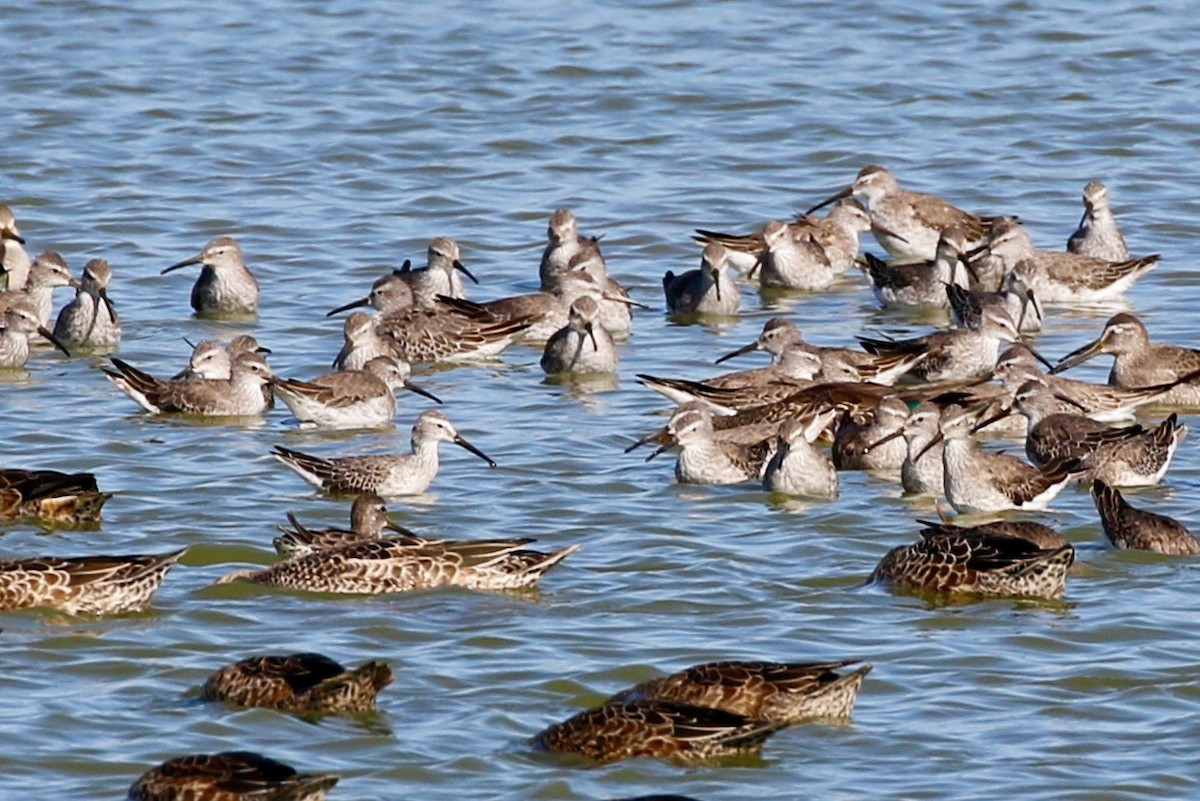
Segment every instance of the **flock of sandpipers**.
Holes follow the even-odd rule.
[[[1097,338],[1053,365],[1023,340],[1043,324],[1046,306],[1112,301],[1157,263],[1157,256],[1131,259],[1100,182],[1086,185],[1084,218],[1063,251],[1038,250],[1016,217],[977,217],[934,195],[902,190],[888,169],[868,165],[846,189],[792,221],[773,221],[747,236],[699,230],[701,267],[662,279],[667,308],[678,320],[736,316],[745,283],[811,292],[825,289],[857,265],[884,307],[946,309],[955,325],[911,340],[859,337],[859,347],[819,347],[806,342],[794,322],[769,319],[756,341],[716,359],[717,363],[761,349],[771,355],[771,365],[698,380],[640,374],[640,381],[678,404],[665,426],[633,444],[678,449],[675,473],[680,482],[715,484],[759,482],[771,493],[830,499],[837,496],[839,470],[866,469],[897,478],[907,494],[942,497],[960,514],[1044,509],[1068,482],[1089,481],[1105,533],[1115,546],[1178,554],[1200,553],[1200,543],[1176,520],[1129,505],[1117,488],[1159,483],[1186,431],[1174,412],[1153,428],[1131,422],[1139,406],[1200,407],[1200,351],[1151,342],[1144,324],[1129,312],[1114,315]],[[552,215],[540,268],[542,292],[479,303],[466,300],[458,245],[446,236],[432,240],[424,269],[405,264],[375,282],[366,296],[329,313],[374,307],[348,315],[334,371],[308,381],[275,377],[254,337],[199,341],[185,370],[163,380],[111,356],[107,377],[148,413],[234,418],[261,415],[282,399],[302,426],[357,429],[390,426],[400,386],[441,402],[411,381],[411,366],[491,359],[514,342],[544,343],[541,366],[549,375],[613,373],[637,303],[608,273],[597,239],[581,236],[573,213],[562,208]],[[422,493],[436,477],[440,441],[455,442],[495,467],[441,412],[430,409],[415,420],[410,453],[326,458],[277,446],[275,457],[325,493],[354,496],[350,529],[313,530],[290,518],[274,545],[283,558],[271,567],[222,578],[321,593],[388,593],[451,585],[486,590],[528,589],[579,545],[548,553],[529,548],[530,540],[438,540],[420,536],[389,521],[384,499]],[[703,760],[755,750],[774,731],[806,720],[848,718],[869,666],[849,660],[827,663],[716,662],[643,683],[534,736],[534,747],[603,762],[634,756]],[[1037,598],[1060,597],[1076,552],[1057,531],[1031,520],[998,520],[974,526],[953,525],[939,512],[939,521],[922,521],[921,541],[889,551],[871,576],[911,591]],[[29,258],[11,209],[0,205],[0,243],[6,291],[0,294],[0,368],[22,369],[36,333],[65,353],[112,354],[120,342],[121,324],[107,290],[113,273],[104,259],[91,259],[77,282],[57,252]],[[79,616],[120,613],[144,607],[183,551],[157,555],[19,559],[0,562],[0,610],[48,605]],[[221,668],[203,686],[206,699],[306,713],[371,711],[393,671],[377,659],[351,671],[320,653],[254,656]],[[129,790],[130,799],[322,799],[339,777],[303,773],[253,752],[235,751],[171,759],[140,777]],[[97,520],[107,499],[90,473],[0,469],[0,520],[39,519],[66,525]],[[244,318],[257,312],[259,289],[234,238],[219,236],[192,257],[162,271],[202,265],[190,302],[199,316]],[[1108,385],[1064,379],[1059,373],[1099,353],[1115,357]],[[978,447],[977,435],[1024,433],[1026,460]],[[53,291],[72,286],[76,294],[50,329]],[[891,260],[859,253],[859,234],[870,230]]]

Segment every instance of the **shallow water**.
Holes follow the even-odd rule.
[[[212,582],[232,568],[271,562],[270,540],[288,509],[313,525],[341,524],[345,505],[318,496],[268,455],[276,443],[324,454],[401,450],[424,400],[405,393],[394,431],[347,434],[297,432],[283,409],[244,427],[148,418],[100,375],[101,360],[37,354],[26,377],[0,388],[4,465],[95,471],[113,498],[98,531],[49,531],[9,524],[0,543],[4,556],[190,550],[145,614],[95,621],[30,611],[2,616],[0,790],[58,798],[118,797],[141,771],[176,754],[254,749],[304,769],[343,773],[333,798],[608,798],[669,790],[709,799],[754,797],[1117,799],[1183,797],[1194,791],[1200,670],[1195,661],[1196,561],[1107,550],[1087,493],[1068,489],[1045,517],[1075,541],[1082,564],[1060,604],[993,602],[943,606],[861,585],[879,557],[916,534],[915,510],[888,481],[850,472],[837,503],[778,506],[753,487],[680,487],[666,457],[647,464],[622,448],[662,423],[666,402],[634,382],[636,372],[699,377],[782,310],[819,343],[846,343],[863,330],[921,331],[914,318],[880,311],[856,279],[827,294],[762,303],[747,289],[740,321],[712,328],[668,324],[660,311],[638,312],[615,387],[592,392],[543,380],[535,349],[513,348],[499,362],[419,376],[465,435],[502,465],[496,471],[451,445],[429,496],[392,506],[397,521],[433,536],[531,535],[548,549],[584,543],[532,596],[437,591],[382,598],[309,597]],[[112,295],[126,327],[120,356],[159,375],[178,371],[195,339],[254,331],[283,376],[318,374],[340,346],[341,320],[322,317],[442,233],[459,240],[479,299],[532,291],[549,212],[569,205],[637,299],[661,309],[660,276],[698,264],[693,227],[744,229],[803,209],[850,181],[864,163],[885,163],[910,187],[938,192],[975,211],[1019,213],[1043,247],[1061,247],[1079,218],[1082,185],[1104,179],[1133,252],[1164,255],[1127,298],[1158,340],[1197,343],[1189,296],[1197,289],[1197,30],[1186,3],[1070,4],[1050,12],[1019,1],[984,9],[956,3],[527,3],[359,4],[334,1],[155,5],[154,11],[98,3],[42,2],[5,9],[4,201],[14,207],[31,252],[61,249],[74,270],[96,255],[113,263]],[[642,760],[583,771],[525,751],[525,737],[653,673],[725,656],[799,660],[858,657],[874,663],[851,725],[791,728],[768,741],[761,758],[695,769]],[[213,668],[253,653],[318,650],[347,663],[385,657],[398,671],[375,719],[308,722],[271,712],[197,704],[194,691]],[[263,286],[262,314],[253,326],[189,318],[190,272],[158,272],[226,232],[238,237]],[[1186,441],[1164,485],[1138,493],[1138,501],[1195,525],[1200,459]],[[1055,310],[1037,346],[1056,358],[1096,335],[1109,310]],[[1107,363],[1072,372],[1102,380]]]

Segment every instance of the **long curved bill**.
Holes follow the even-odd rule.
[[[486,462],[493,468],[497,467],[497,463],[483,452],[471,444],[464,438],[460,434],[454,437],[453,442],[458,445],[471,452]]]
[[[37,331],[41,336],[51,342],[54,347],[59,350],[68,357],[72,355],[59,339],[54,336],[54,334],[43,326],[38,326]]]
[[[174,264],[164,269],[160,273],[160,275],[164,275],[175,270],[188,266],[202,263],[202,255],[198,255]]]
[[[439,404],[443,404],[443,401],[428,391],[417,385],[409,381],[404,381],[403,386],[410,391],[425,397]]]
[[[362,298],[329,311],[326,315],[328,317],[356,308],[369,306],[371,301],[369,297]]]
[[[853,192],[853,187],[849,186],[805,211],[802,216],[809,215],[816,211],[821,209],[841,199],[852,196]]]
[[[727,360],[750,353],[761,348],[759,343],[756,339],[754,342],[737,349],[718,358],[715,363],[719,364]]]
[[[469,278],[470,280],[478,285],[480,281],[457,259],[452,262],[453,268],[461,272]]]
[[[1101,337],[1068,354],[1056,365],[1052,366],[1049,370],[1050,374],[1057,374],[1086,361],[1099,353],[1102,347],[1103,338]]]

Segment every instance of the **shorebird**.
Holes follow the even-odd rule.
[[[730,265],[726,249],[719,243],[714,242],[706,246],[702,254],[700,267],[677,275],[669,270],[661,280],[669,313],[679,315],[736,315],[740,305],[740,291],[729,271]]]
[[[818,291],[828,288],[838,276],[824,250],[814,239],[805,236],[795,237],[787,223],[776,219],[767,223],[762,232],[764,244],[759,264],[758,277],[763,287],[777,287],[807,291]]]
[[[1118,490],[1101,481],[1094,481],[1091,490],[1106,535],[1115,548],[1144,550],[1171,555],[1191,555],[1200,553],[1200,541],[1175,519],[1168,516],[1137,509],[1128,503]]]
[[[1048,386],[1037,380],[1031,380],[1021,386],[1014,398],[1016,408],[1029,420],[1025,448],[1028,459],[1040,466],[1066,459],[1078,459],[1087,477],[1115,486],[1146,486],[1158,483],[1166,473],[1175,452],[1187,433],[1187,427],[1179,423],[1176,415],[1172,414],[1155,429],[1147,430],[1141,426],[1115,427],[1091,419],[1075,411],[1062,411],[1062,403]]]
[[[1032,291],[1025,287],[1022,281],[1011,271],[1004,277],[1002,289],[995,292],[967,289],[954,284],[946,284],[945,291],[952,317],[957,325],[968,328],[979,328],[985,308],[1004,308],[1017,325],[1018,332],[1035,332],[1041,330],[1044,322],[1044,312],[1040,302]]]
[[[897,340],[857,337],[865,351],[877,356],[910,355],[924,354],[924,358],[910,367],[909,374],[930,382],[963,380],[990,375],[997,362],[1002,342],[1020,342],[1021,338],[1014,321],[1005,309],[996,307],[983,310],[978,329],[959,329],[943,330],[912,339]]]
[[[241,248],[234,238],[227,236],[220,236],[207,243],[198,255],[164,268],[162,275],[183,267],[198,264],[203,265],[200,275],[192,288],[190,303],[198,316],[248,315],[256,313],[259,297],[259,285],[245,264]]]
[[[395,537],[358,542],[285,560],[263,570],[235,572],[220,579],[219,583],[243,580],[262,585],[307,591],[346,594],[384,594],[451,586],[480,590],[515,590],[532,588],[547,571],[582,546],[574,545],[549,553],[528,549],[529,539],[464,541]]]
[[[1110,318],[1098,338],[1068,354],[1050,371],[1054,375],[1081,363],[1100,353],[1114,355],[1114,362],[1108,379],[1111,386],[1126,388],[1139,388],[1183,381],[1154,401],[1165,405],[1200,406],[1200,351],[1168,344],[1151,342],[1146,327],[1137,317],[1128,313],[1120,313]]]
[[[942,521],[917,520],[932,534],[940,536],[957,536],[978,537],[993,536],[1014,537],[1025,540],[1042,549],[1053,550],[1070,544],[1064,536],[1047,525],[1033,521],[1021,520],[999,520],[971,526],[962,526]]]
[[[882,400],[874,410],[868,422],[856,423],[848,416],[844,417],[837,429],[833,443],[832,456],[833,463],[839,470],[871,470],[889,472],[899,471],[907,455],[907,448],[902,436],[904,427],[910,414],[909,406],[902,398],[891,396]]]
[[[855,195],[865,197],[871,219],[872,231],[882,247],[898,261],[928,261],[935,258],[937,245],[941,232],[952,225],[960,227],[969,246],[982,240],[992,219],[968,213],[933,195],[901,189],[895,176],[889,170],[877,165],[868,165],[859,172],[854,183],[811,209],[809,213],[840,198]]]
[[[1078,227],[1069,238],[1066,247],[1068,252],[1115,262],[1128,260],[1131,256],[1111,210],[1108,190],[1102,182],[1093,180],[1086,185],[1083,191],[1084,212]]]
[[[17,559],[0,561],[0,611],[32,607],[53,607],[74,615],[93,615],[116,614],[143,609],[148,604],[167,573],[183,554],[186,549],[160,555],[91,556],[68,558],[50,557]]]
[[[384,661],[372,660],[351,671],[339,663],[319,653],[296,653],[288,655],[268,655],[251,657],[223,666],[208,677],[201,690],[205,701],[219,701],[242,707],[264,707],[286,711],[321,713],[371,712],[376,710],[377,693],[394,680],[393,670]]]
[[[871,575],[870,581],[885,581],[912,589],[940,593],[964,593],[990,597],[1016,597],[1059,598],[1064,590],[1067,571],[1074,562],[1075,550],[1068,544],[1046,550],[1020,537],[975,534],[968,530],[950,530],[936,526],[922,529],[920,542],[895,548],[888,552]]]
[[[395,362],[404,361],[404,349],[393,337],[378,330],[375,318],[364,312],[354,312],[346,318],[343,328],[344,344],[332,362],[334,368],[340,370],[362,370],[369,361],[378,358],[388,358]]]
[[[97,352],[107,352],[115,350],[119,345],[122,333],[120,321],[107,291],[113,274],[108,262],[102,259],[91,259],[85,266],[73,301],[61,309],[54,328],[55,337],[74,348]]]
[[[218,379],[229,379],[232,371],[232,361],[238,354],[253,352],[265,356],[271,354],[271,350],[260,345],[253,335],[243,334],[235,337],[226,344],[216,339],[204,339],[195,344],[187,367],[172,377],[172,381],[187,378]]]
[[[38,333],[66,355],[70,356],[69,351],[54,334],[38,323],[36,308],[28,298],[18,298],[8,307],[0,318],[4,322],[0,329],[0,369],[20,369],[27,363],[30,350],[29,336],[33,333]]]
[[[416,539],[415,535],[407,529],[388,520],[386,504],[383,499],[373,493],[364,493],[355,498],[350,511],[350,530],[331,528],[318,530],[303,526],[290,511],[287,516],[292,528],[278,527],[282,535],[272,540],[277,553],[286,558],[305,555],[318,551],[329,550],[356,542],[381,538],[385,529]]]
[[[1142,275],[1154,268],[1160,258],[1157,254],[1133,260],[1112,261],[1073,253],[1037,249],[1018,222],[1007,222],[1003,228],[994,232],[987,246],[988,251],[1002,259],[1029,290],[1033,290],[1042,303],[1092,303],[1109,301],[1121,296]]]
[[[496,357],[537,320],[519,317],[506,320],[496,320],[485,308],[461,299],[442,298],[433,309],[415,307],[385,313],[374,321],[375,332],[391,338],[395,343],[393,357],[413,364],[458,363]],[[371,357],[390,354],[372,352]],[[339,355],[345,364],[350,363]]]
[[[1068,482],[1084,469],[1076,459],[1055,462],[1039,468],[1008,454],[987,452],[976,448],[970,438],[976,416],[966,410],[954,410],[942,415],[939,434],[932,442],[944,441],[943,460],[945,497],[957,512],[995,512],[1015,509],[1044,510]]]
[[[600,306],[593,297],[585,295],[578,298],[571,304],[567,324],[552,335],[545,345],[540,362],[541,369],[548,374],[572,373],[579,374],[616,373],[618,358],[616,348],[611,335],[599,322]]]
[[[947,286],[966,288],[968,284],[967,270],[960,268],[965,247],[964,231],[958,226],[951,226],[940,232],[934,260],[891,265],[870,254],[865,254],[860,264],[871,285],[873,293],[884,308],[945,308],[949,305]]]
[[[598,238],[585,238],[578,233],[578,223],[576,217],[569,209],[559,208],[553,212],[549,222],[547,232],[548,242],[543,252],[539,268],[540,283],[542,291],[551,291],[556,287],[561,275],[566,272],[572,260],[580,251],[597,242]]]
[[[679,407],[669,419],[666,430],[668,443],[679,445],[680,450],[675,469],[676,480],[682,483],[709,484],[730,484],[759,480],[773,450],[773,444],[767,441],[751,445],[743,445],[718,439],[714,435],[712,418],[707,408],[700,403],[688,403]],[[670,446],[665,444],[649,458]]]
[[[849,673],[838,673],[841,668],[861,664],[858,660],[785,663],[737,660],[712,662],[693,666],[669,675],[649,680],[613,695],[604,704],[615,704],[647,700],[659,700],[723,710],[759,720],[793,726],[812,719],[845,719],[851,716],[862,682],[873,666],[867,663]]]
[[[9,206],[0,203],[0,275],[6,278],[6,291],[19,291],[25,289],[31,266],[30,258],[23,246],[25,241],[20,234],[13,212]]]
[[[852,198],[844,198],[836,201],[827,217],[821,218],[809,215],[800,215],[788,226],[794,240],[812,242],[824,251],[824,259],[838,276],[847,272],[853,264],[859,250],[859,234],[871,229],[870,217],[860,202]],[[730,263],[749,279],[760,264],[765,247],[763,228],[750,235],[727,234],[698,228],[693,239],[703,244],[720,243],[727,249]]]
[[[192,415],[220,417],[261,415],[270,408],[269,397],[262,388],[274,377],[264,357],[250,351],[233,358],[230,379],[196,379],[162,380],[142,371],[115,357],[110,357],[115,370],[104,368],[106,376],[142,408],[152,414],[176,413]]]
[[[924,495],[940,497],[945,491],[943,459],[944,443],[938,439],[942,409],[932,401],[922,401],[911,411],[901,431],[906,447],[906,455],[901,466],[901,482],[905,492],[914,495]],[[872,449],[882,446],[891,434],[871,445]]]
[[[779,402],[816,383],[811,377],[820,366],[819,360],[811,354],[797,350],[777,367],[758,368],[754,370],[731,373],[700,381],[637,374],[638,381],[678,404],[700,401],[713,410],[733,412]]]
[[[330,459],[313,456],[279,446],[275,447],[275,457],[317,488],[330,493],[355,494],[371,492],[386,498],[423,493],[431,484],[439,468],[438,444],[443,441],[453,442],[481,458],[493,468],[497,466],[493,460],[462,437],[443,413],[429,409],[418,417],[412,429],[411,453],[341,457]]]
[[[406,273],[394,270],[373,282],[370,292],[366,296],[337,307],[326,313],[327,317],[357,308],[371,306],[382,314],[411,308],[417,305],[411,284],[402,278]]]
[[[55,289],[64,286],[79,287],[79,282],[71,276],[64,260],[58,252],[48,251],[38,256],[33,262],[25,288],[21,290],[7,290],[0,293],[0,314],[19,299],[28,299],[34,308],[39,322],[43,326],[48,326],[53,309],[53,293]]]
[[[687,763],[757,752],[764,741],[785,724],[759,720],[722,710],[662,700],[642,700],[623,703],[611,703],[581,712],[563,722],[548,727],[530,740],[530,745],[541,751],[578,754],[596,762],[605,763],[627,758],[644,756],[670,759]]]
[[[763,469],[763,486],[766,491],[796,496],[823,498],[836,498],[839,491],[839,481],[834,463],[813,444],[834,416],[833,411],[806,417],[796,417],[780,425],[774,453]]]
[[[394,389],[401,387],[441,404],[440,399],[410,381],[411,369],[407,363],[382,356],[371,360],[360,370],[342,370],[321,375],[311,381],[271,378],[270,385],[303,427],[348,428],[376,428],[390,425],[395,415],[397,406]]]
[[[133,783],[128,792],[127,801],[325,801],[328,791],[340,780],[337,774],[302,774],[285,764],[249,751],[182,756],[169,760],[143,774]]]
[[[400,280],[407,284],[411,289],[413,301],[416,305],[426,308],[434,308],[439,296],[458,298],[465,298],[465,288],[459,273],[468,277],[474,283],[478,284],[478,279],[461,263],[459,246],[453,239],[440,235],[430,243],[427,249],[427,266],[424,268],[396,273]]]
[[[756,340],[717,359],[718,363],[758,350],[764,351],[772,355],[772,364],[779,364],[786,354],[799,350],[815,355],[821,360],[823,371],[826,364],[848,368],[856,375],[854,380],[889,385],[925,358],[924,354],[902,354],[898,356],[877,357],[854,349],[817,346],[805,341],[799,328],[793,323],[783,318],[776,317],[768,320]],[[803,378],[798,374],[792,378]]]
[[[0,521],[28,518],[67,524],[79,524],[99,520],[104,503],[110,499],[113,494],[100,492],[94,475],[90,473],[67,473],[51,470],[10,469],[0,469]]]
[[[609,276],[606,264],[596,240],[587,240],[571,258],[567,266],[568,272],[587,275],[595,285],[602,289],[600,300],[600,323],[615,336],[620,337],[628,334],[632,327],[632,307],[639,304],[633,301],[626,288]]]

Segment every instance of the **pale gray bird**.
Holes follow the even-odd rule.
[[[203,265],[200,275],[192,289],[191,304],[197,315],[206,316],[255,314],[259,299],[259,285],[245,264],[241,248],[236,240],[227,236],[220,236],[207,243],[199,254],[165,268],[161,275],[186,266],[198,264]]]
[[[60,311],[54,329],[55,337],[74,348],[97,352],[107,352],[115,350],[119,345],[122,333],[120,321],[107,291],[113,274],[108,262],[102,259],[91,259],[85,266],[74,300]]]

